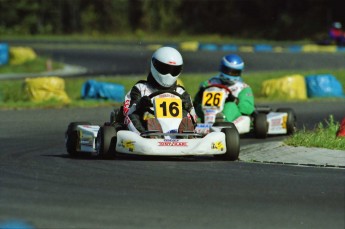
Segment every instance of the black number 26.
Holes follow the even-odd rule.
[[[216,93],[215,92],[214,97],[212,93],[208,93],[206,96],[206,100],[207,99],[205,103],[206,106],[219,106],[220,102],[220,95],[222,94],[218,93]]]

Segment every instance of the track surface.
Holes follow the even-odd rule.
[[[107,75],[120,74],[147,74],[150,64],[150,59],[153,52],[143,48],[129,51],[123,51],[119,52],[112,50],[108,50],[100,52],[97,50],[67,50],[53,50],[37,49],[37,52],[43,55],[48,55],[59,61],[82,66],[89,68],[88,74],[92,75],[99,74]],[[343,68],[345,61],[345,55],[338,53],[332,55],[323,53],[316,54],[308,53],[240,53],[246,62],[245,72],[268,70],[281,70],[294,69],[296,70],[303,69],[307,70],[333,68]],[[223,56],[228,53],[222,52],[213,52],[202,51],[198,52],[182,52],[184,60],[184,73],[197,72],[203,73],[206,72],[214,72],[218,71],[219,62]]]
[[[228,162],[216,161],[211,158],[161,158],[123,157],[118,160],[95,160],[89,157],[76,159],[72,159],[67,156],[64,146],[64,132],[69,121],[88,120],[98,125],[108,119],[109,107],[99,109],[78,109],[5,111],[0,112],[0,140],[1,144],[0,163],[0,220],[14,218],[27,220],[39,228],[344,228],[344,170],[310,167],[298,167],[238,162]],[[334,104],[323,104],[326,112],[315,115],[317,107],[310,103],[310,111],[315,119],[322,119],[329,112],[338,112],[345,109],[344,104],[341,108]],[[308,119],[310,115],[301,113],[303,108],[293,105],[301,121],[311,125],[315,121]],[[245,139],[242,144],[249,144],[252,139]]]
[[[70,121],[90,121],[96,125],[108,120],[111,107],[93,109],[73,109],[0,111],[0,220],[15,219],[23,219],[38,228],[230,228],[344,228],[344,170],[324,168],[277,165],[253,163],[217,161],[210,157],[192,158],[178,158],[122,157],[118,160],[98,160],[88,157],[73,159],[67,156],[64,145],[64,131]],[[326,103],[286,104],[282,106],[295,108],[297,114],[299,127],[312,128],[316,123],[328,118],[332,113],[337,121],[344,116],[345,104],[337,102],[324,102]],[[256,139],[243,139],[242,144],[251,144]],[[281,104],[270,104],[274,107],[281,107]],[[270,138],[262,141],[271,141],[277,138]]]

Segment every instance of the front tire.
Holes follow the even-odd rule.
[[[218,158],[229,161],[233,161],[238,160],[239,156],[240,148],[240,138],[238,130],[237,131],[236,127],[231,127],[233,128],[224,128],[221,130],[225,135],[226,149],[226,153],[221,155],[214,155]]]
[[[227,128],[236,128],[235,124],[231,122],[228,122],[225,121],[221,122],[216,122],[212,125],[216,127],[219,126],[223,126]]]
[[[97,152],[97,156],[101,158],[108,158],[112,156],[115,156],[116,151],[116,147],[117,135],[115,128],[112,126],[101,126],[98,132],[96,142]]]
[[[254,124],[253,122],[254,133],[257,139],[258,138],[263,139],[267,137],[268,129],[267,117],[266,114],[262,113],[257,113],[254,117]]]
[[[77,126],[80,125],[91,125],[91,123],[89,122],[71,122],[68,126],[67,130],[65,133],[65,137],[66,149],[68,153],[71,157],[75,157],[79,156],[78,148],[79,144],[79,139],[77,130]]]

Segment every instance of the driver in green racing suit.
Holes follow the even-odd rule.
[[[199,90],[195,96],[194,101],[194,106],[197,116],[200,118],[201,122],[204,122],[204,116],[201,105],[202,97],[205,87],[215,84],[220,84],[228,87],[231,92],[227,98],[222,112],[225,117],[225,121],[232,122],[242,115],[251,115],[255,109],[253,92],[249,85],[243,82],[243,78],[241,76],[242,71],[244,67],[244,63],[241,57],[235,54],[231,54],[223,57],[221,61],[220,70],[219,74],[202,83],[201,84]]]

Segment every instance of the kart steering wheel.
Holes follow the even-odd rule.
[[[221,84],[214,84],[207,86],[203,89],[206,90],[207,88],[216,87],[221,88],[226,90],[227,92],[231,94],[232,93],[230,89],[226,86]]]
[[[154,92],[148,96],[150,99],[151,99],[156,96],[161,94],[168,93],[175,95],[182,99],[182,95],[174,91],[168,90],[162,90]]]

